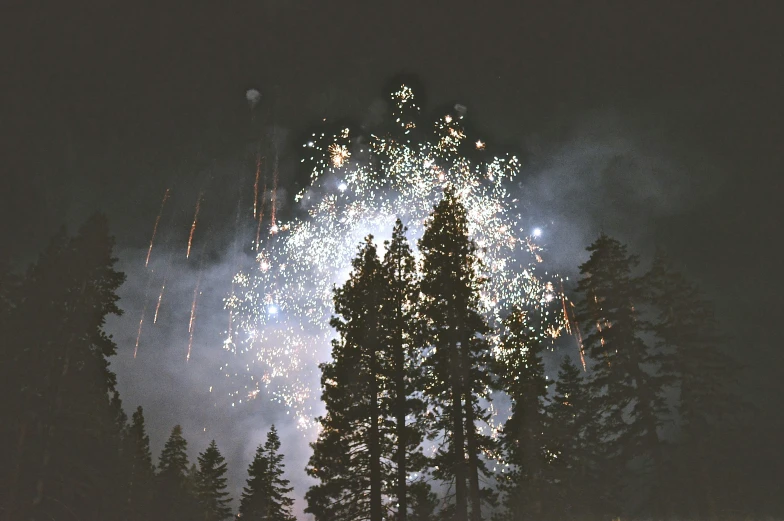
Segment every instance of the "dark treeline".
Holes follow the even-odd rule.
[[[199,454],[196,462],[188,462],[187,443],[180,426],[174,426],[157,462],[153,461],[142,408],[138,407],[128,420],[115,387],[116,378],[107,365],[117,346],[102,330],[106,315],[120,313],[116,291],[126,277],[114,269],[113,244],[105,217],[98,215],[90,219],[72,238],[63,230],[57,234],[35,264],[20,278],[5,269],[0,276],[0,337],[4,340],[0,357],[0,503],[0,519],[9,520],[219,521],[233,518],[226,478],[227,464],[214,441]],[[284,468],[277,431],[273,426],[249,467],[247,483],[240,498],[239,511],[243,519],[292,521],[290,487],[283,475]]]
[[[762,518],[781,515],[781,498],[755,502],[742,473],[734,471],[743,457],[743,405],[735,396],[736,363],[724,352],[723,339],[710,307],[697,290],[659,251],[646,271],[619,241],[602,234],[588,249],[590,257],[580,268],[576,311],[583,335],[587,371],[567,356],[561,362],[554,380],[545,375],[542,307],[511,310],[498,328],[491,328],[480,309],[481,264],[468,231],[465,208],[449,190],[433,211],[418,245],[421,261],[415,261],[402,222],[397,222],[381,256],[372,237],[360,245],[349,280],[336,290],[332,360],[322,365],[322,398],[327,409],[306,471],[317,482],[306,492],[307,511],[319,521],[560,520]],[[117,346],[102,329],[107,315],[121,313],[116,292],[125,276],[114,269],[113,245],[104,216],[89,219],[72,237],[62,230],[25,274],[18,276],[5,268],[0,279],[0,338],[5,339],[0,360],[0,518],[8,520],[227,520],[234,516],[227,485],[225,461],[215,441],[189,462],[182,428],[175,426],[156,462],[152,455],[141,406],[126,417],[108,363]],[[245,520],[294,521],[292,488],[285,477],[279,437],[273,426],[251,463],[236,515]],[[509,417],[495,436],[489,435],[490,404],[500,392],[510,400]]]

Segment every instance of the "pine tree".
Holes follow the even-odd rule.
[[[596,428],[590,407],[591,402],[580,370],[567,355],[560,365],[553,395],[547,407],[547,424],[545,430],[546,443],[549,459],[546,474],[549,484],[548,509],[552,517],[560,519],[580,518],[593,519],[607,518],[600,491],[596,486],[599,476],[596,470],[604,463],[597,458]]]
[[[111,519],[119,516],[122,479],[119,458],[120,427],[112,400],[116,379],[108,367],[108,358],[115,353],[116,345],[103,330],[106,315],[121,313],[117,305],[117,290],[124,280],[124,275],[114,270],[113,241],[104,215],[94,215],[72,237],[63,231],[58,233],[36,263],[27,272],[6,323],[11,344],[4,351],[4,366],[14,370],[1,382],[3,394],[12,405],[5,413],[3,432],[13,440],[8,446],[9,454],[2,454],[9,492],[3,508],[10,519],[41,519],[70,517]]]
[[[417,315],[418,288],[416,278],[416,265],[405,235],[406,229],[398,218],[394,227],[391,242],[385,243],[387,248],[382,265],[386,284],[382,302],[384,359],[382,371],[389,382],[382,405],[382,413],[394,423],[394,458],[396,469],[394,493],[398,520],[405,521],[408,513],[407,480],[409,472],[421,470],[424,464],[424,457],[420,448],[425,428],[421,421],[407,422],[407,417],[422,418],[423,401],[415,396],[420,378],[421,351],[419,346],[420,334],[420,325]]]
[[[313,446],[314,451],[306,471],[321,482],[310,488],[306,496],[308,507],[306,511],[313,514],[318,520],[335,519],[349,519],[365,516],[372,521],[381,521],[383,514],[382,500],[384,484],[391,481],[388,470],[383,466],[382,457],[388,458],[391,449],[381,408],[382,377],[381,354],[382,347],[381,304],[384,284],[383,269],[370,235],[360,248],[358,255],[353,262],[353,271],[344,286],[336,289],[334,299],[336,316],[330,321],[341,337],[333,341],[332,362],[321,364],[323,396],[327,413],[318,419],[323,429]]]
[[[672,378],[679,392],[677,402],[680,430],[680,446],[673,459],[677,464],[676,475],[679,483],[670,493],[680,495],[685,508],[684,514],[715,519],[717,515],[717,480],[720,460],[717,455],[727,453],[719,445],[718,433],[728,430],[732,410],[739,405],[728,390],[735,380],[734,364],[720,347],[719,329],[710,306],[701,296],[697,288],[682,275],[673,269],[665,253],[659,249],[656,254],[651,269],[645,277],[646,289],[655,314],[651,329],[657,339],[658,347],[669,354],[661,370]]]
[[[149,519],[152,513],[150,509],[152,500],[154,471],[148,436],[146,430],[142,407],[140,405],[133,414],[131,421],[124,434],[123,453],[123,458],[128,469],[127,504],[128,520],[140,520]]]
[[[279,454],[280,446],[280,440],[274,425],[270,429],[265,444],[258,447],[254,459],[248,469],[248,478],[247,483],[243,490],[239,510],[239,518],[245,521],[296,521],[291,511],[294,501],[289,495],[293,489],[289,481],[283,477],[284,473],[283,454]]]
[[[438,503],[436,494],[432,492],[430,485],[422,481],[417,481],[409,485],[408,489],[409,503],[410,508],[408,517],[409,521],[435,521],[437,504]]]
[[[665,422],[667,411],[663,395],[669,381],[666,375],[658,373],[659,368],[665,361],[661,352],[646,344],[641,337],[643,329],[638,308],[644,301],[639,281],[633,277],[632,271],[639,261],[618,241],[603,234],[586,249],[591,252],[590,259],[580,266],[581,277],[577,290],[582,294],[577,313],[589,334],[585,336],[585,345],[592,362],[589,388],[601,419],[610,475],[606,481],[607,489],[613,489],[622,485],[620,476],[628,471],[631,464],[644,465],[640,483],[624,478],[624,482],[635,488],[626,495],[630,501],[647,503],[651,513],[662,517],[667,499],[661,489],[665,481],[663,447],[658,431]]]
[[[227,465],[216,444],[213,439],[207,449],[198,456],[199,466],[196,477],[197,494],[205,521],[221,521],[232,517],[230,504],[231,500],[227,491],[226,478]]]
[[[511,400],[511,414],[503,429],[503,440],[509,461],[515,466],[505,487],[507,493],[505,502],[507,511],[514,519],[530,518],[541,519],[545,497],[545,477],[547,462],[544,434],[546,422],[546,401],[550,382],[546,379],[542,355],[544,345],[531,326],[532,319],[523,310],[513,310],[505,320],[499,351],[500,355],[497,365],[497,374],[502,387]]]
[[[187,453],[187,442],[182,435],[182,428],[177,424],[173,429],[163,448],[159,460],[153,506],[154,518],[163,521],[179,520],[188,521],[200,516],[197,508],[195,508],[196,498],[193,493],[191,481],[193,472],[189,469]]]
[[[487,397],[485,391],[491,382],[489,349],[483,338],[490,330],[478,310],[479,291],[482,281],[476,271],[479,262],[475,254],[476,247],[469,237],[465,208],[451,191],[447,190],[441,202],[435,207],[419,245],[423,257],[420,287],[422,295],[421,311],[426,323],[425,339],[431,349],[424,364],[428,381],[424,390],[432,409],[433,432],[443,432],[441,447],[434,460],[436,478],[454,482],[454,518],[459,521],[468,520],[468,504],[470,499],[472,521],[481,519],[481,500],[484,494],[480,486],[480,474],[487,474],[488,470],[480,457],[481,450],[489,444],[489,440],[478,432],[478,423],[487,419],[487,411],[479,406],[479,397]]]

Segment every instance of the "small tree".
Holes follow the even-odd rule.
[[[131,422],[124,435],[123,452],[124,460],[128,468],[128,478],[127,497],[129,520],[140,520],[149,519],[151,514],[150,509],[152,499],[154,470],[142,407],[140,405],[133,414]]]
[[[279,453],[280,441],[274,425],[270,429],[265,444],[258,447],[254,458],[248,469],[248,478],[247,483],[243,490],[239,510],[239,517],[244,521],[296,521],[291,511],[294,501],[289,495],[293,488],[289,485],[289,481],[283,477],[284,473],[283,455]]]
[[[156,487],[153,504],[154,518],[163,521],[179,520],[186,521],[202,517],[196,507],[197,503],[192,484],[193,473],[189,468],[187,453],[187,442],[182,435],[182,428],[177,424],[173,429],[160,455],[156,480]]]
[[[226,490],[226,477],[227,465],[216,444],[213,439],[207,449],[198,456],[199,467],[196,478],[197,492],[200,505],[203,512],[205,521],[220,521],[232,517],[229,494]]]

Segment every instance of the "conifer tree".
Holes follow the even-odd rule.
[[[415,396],[420,378],[419,370],[422,354],[420,344],[420,322],[417,316],[418,287],[415,261],[405,236],[406,230],[399,218],[394,227],[391,242],[386,242],[387,249],[382,263],[385,285],[382,304],[383,322],[383,372],[388,383],[382,406],[382,413],[394,423],[393,441],[394,445],[395,481],[394,494],[398,521],[405,521],[408,513],[407,484],[408,474],[413,471],[422,470],[424,459],[420,446],[426,427],[417,418],[422,418],[423,401]],[[407,423],[408,416],[416,419],[412,423]]]
[[[430,485],[422,481],[417,481],[409,485],[407,492],[409,499],[409,513],[408,517],[409,521],[435,521],[436,517],[436,510],[438,502],[436,494],[432,492]]]
[[[124,434],[123,453],[123,458],[128,470],[127,504],[128,520],[140,520],[150,519],[153,488],[154,469],[149,442],[149,437],[146,432],[145,422],[142,408],[140,405],[133,414],[131,421]]]
[[[114,269],[113,244],[105,217],[99,214],[89,218],[72,238],[63,231],[58,233],[36,263],[28,270],[6,324],[12,341],[4,351],[4,367],[14,369],[2,383],[4,395],[11,404],[3,421],[3,432],[13,440],[2,457],[8,493],[3,510],[9,519],[80,517],[111,519],[119,516],[122,479],[119,458],[120,428],[112,398],[116,379],[108,367],[108,357],[115,353],[116,345],[103,330],[106,315],[119,313],[117,291],[125,276]]]
[[[591,402],[580,369],[566,355],[560,365],[552,398],[547,407],[547,423],[545,431],[548,458],[547,477],[549,484],[549,512],[554,518],[566,519],[578,517],[589,519],[603,519],[605,512],[602,503],[601,491],[596,486],[599,477],[596,470],[603,462],[597,460],[596,431],[593,415],[590,409]]]
[[[204,515],[203,520],[208,521],[221,521],[232,517],[230,504],[231,500],[227,491],[226,478],[227,465],[214,440],[213,439],[207,449],[198,456],[199,467],[196,476],[196,486],[200,507]]]
[[[441,202],[435,207],[419,245],[423,257],[420,287],[422,296],[421,311],[426,322],[424,339],[431,348],[424,364],[427,372],[427,382],[424,391],[432,408],[433,432],[443,432],[441,447],[434,460],[436,478],[454,482],[454,518],[459,521],[467,521],[469,500],[471,507],[471,520],[478,521],[481,517],[481,498],[480,475],[489,472],[480,457],[481,450],[490,442],[478,432],[478,423],[487,418],[487,411],[480,407],[478,401],[490,384],[489,353],[484,337],[490,330],[478,309],[479,291],[482,281],[477,274],[478,260],[475,254],[476,247],[469,237],[465,208],[451,191],[447,190]]]
[[[587,249],[591,254],[590,259],[580,266],[581,277],[577,289],[581,296],[578,308],[578,315],[589,333],[585,337],[585,347],[592,360],[589,388],[601,419],[610,476],[606,483],[608,489],[615,489],[623,484],[627,484],[627,498],[646,503],[653,514],[661,516],[668,500],[661,490],[665,480],[663,446],[658,431],[665,421],[667,412],[663,394],[669,380],[666,375],[658,373],[660,367],[665,361],[661,352],[646,344],[641,337],[643,328],[638,308],[644,301],[639,281],[633,277],[632,271],[638,262],[637,257],[628,254],[626,246],[602,233]],[[620,476],[628,472],[632,463],[643,466],[644,470],[638,482]]]
[[[332,362],[321,364],[322,376],[322,399],[325,403],[327,414],[319,419],[322,430],[313,446],[314,452],[306,470],[321,483],[310,488],[306,496],[308,507],[306,511],[313,514],[318,520],[337,519],[351,519],[364,516],[372,521],[381,521],[383,514],[382,500],[384,484],[391,481],[388,469],[383,465],[382,458],[388,459],[391,450],[386,423],[382,421],[381,398],[382,387],[381,358],[382,351],[381,304],[384,284],[383,269],[370,235],[362,245],[353,263],[353,271],[344,286],[336,289],[334,299],[336,316],[330,321],[341,337],[333,341]]]
[[[542,354],[544,345],[531,326],[532,320],[526,312],[518,309],[511,312],[505,320],[499,350],[500,356],[496,365],[498,377],[502,387],[511,400],[511,414],[503,429],[503,441],[509,460],[514,466],[506,487],[506,512],[515,519],[531,518],[536,519],[541,518],[546,497],[545,477],[547,462],[544,434],[546,422],[546,402],[549,383],[545,376]]]
[[[721,348],[717,324],[710,305],[702,298],[698,289],[681,274],[673,269],[667,255],[658,249],[650,270],[645,277],[646,289],[655,314],[651,329],[657,339],[658,347],[668,353],[661,370],[673,379],[679,392],[677,403],[680,432],[680,445],[673,459],[676,463],[678,484],[670,493],[681,496],[682,507],[686,509],[682,514],[716,519],[717,514],[716,477],[721,454],[725,453],[719,445],[718,433],[728,430],[733,407],[738,406],[728,389],[735,382],[734,365]]]
[[[284,473],[283,454],[279,453],[280,447],[280,440],[274,425],[270,429],[265,444],[258,447],[254,458],[248,469],[248,478],[247,483],[243,490],[239,510],[239,518],[244,521],[296,521],[291,511],[294,501],[289,495],[293,489],[289,481],[283,477]]]
[[[194,473],[189,469],[187,453],[187,442],[182,435],[182,428],[176,424],[165,444],[160,456],[156,478],[156,487],[153,504],[154,518],[162,521],[179,520],[186,521],[200,516],[199,511],[195,506],[196,498],[192,491],[191,478]]]

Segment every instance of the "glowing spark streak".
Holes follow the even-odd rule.
[[[186,255],[186,259],[189,258],[190,253],[194,234],[196,228],[198,216],[200,210],[200,206],[202,198],[203,193],[200,193],[197,202],[193,221],[190,232],[187,249]]]
[[[154,324],[157,323],[157,319],[159,311],[161,304],[162,298],[165,288],[165,279],[164,279],[158,299],[154,316]]]
[[[199,294],[199,290],[201,278],[202,274],[200,270],[196,285],[194,291],[189,324],[189,340],[187,353],[186,358],[186,362],[190,362],[189,361],[191,354],[192,348],[194,327],[197,305],[197,299]]]
[[[258,218],[257,217],[258,195],[259,181],[261,169],[261,156],[257,154],[256,169],[254,187],[254,202],[253,211],[254,219]]]
[[[278,181],[278,156],[277,143],[274,136],[272,137],[275,142],[275,155],[273,173],[273,185],[271,197],[271,228],[277,230],[276,221],[276,196]]]
[[[260,211],[258,219],[256,237],[256,251],[258,251],[260,247],[260,233],[262,225],[264,213],[266,198],[265,200],[266,190],[266,184],[265,182],[262,193],[262,198]]]
[[[153,242],[157,232],[157,228],[159,224],[165,203],[169,196],[170,190],[171,189],[167,188],[163,197],[159,212],[156,218],[151,238],[147,256],[146,258],[145,267],[147,267],[150,259],[151,253],[153,246]]]
[[[137,355],[140,338],[140,337],[142,330],[143,321],[144,315],[144,311],[140,320],[138,329],[136,342],[134,352],[134,359],[135,359]]]
[[[157,319],[162,300],[162,298],[165,288],[165,286],[172,258],[172,254],[170,252],[168,259],[162,285],[157,302],[156,308],[154,316],[154,324],[157,323]]]
[[[152,271],[149,276],[145,287],[144,298],[144,304],[142,313],[140,319],[135,346],[134,353],[133,357],[136,358],[138,350],[142,328],[144,316],[146,315],[147,304],[147,300],[148,294],[152,279]]]

